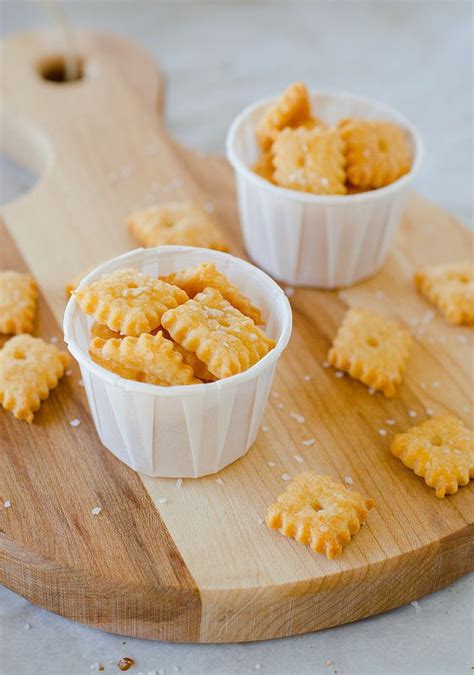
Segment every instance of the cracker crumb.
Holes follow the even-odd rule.
[[[281,477],[284,481],[288,481],[291,480],[291,476],[287,473],[283,473],[281,476]]]
[[[273,461],[268,461],[267,464],[270,468],[272,468],[276,466],[276,463]]]
[[[135,661],[130,657],[123,657],[118,663],[118,669],[122,671],[126,671],[130,669],[134,664],[135,666]]]
[[[304,461],[302,456],[298,455],[294,455],[294,458],[296,462],[301,464]]]
[[[168,498],[164,497],[158,499],[158,504],[164,504],[168,503]]]
[[[382,428],[381,427],[378,431],[378,433],[382,436],[386,436],[387,434],[387,430]]]
[[[11,506],[11,501],[9,500],[5,500],[3,503],[4,508],[10,508]]]
[[[102,509],[101,507],[97,506],[95,507],[93,507],[91,511],[92,515],[99,515],[101,513]]]
[[[353,485],[353,479],[349,476],[344,477],[344,483],[351,485],[352,483]]]
[[[305,417],[298,413],[294,412],[290,412],[289,414],[290,418],[297,422],[298,423],[304,423],[305,421]]]
[[[76,418],[75,418],[71,420],[70,421],[69,423],[71,427],[75,428],[79,426],[80,424],[80,420]]]
[[[332,665],[332,661],[328,659],[327,661],[326,659],[325,666],[330,667]]]
[[[181,487],[183,483],[183,479],[181,478],[180,478],[176,480],[176,487],[179,488]]]

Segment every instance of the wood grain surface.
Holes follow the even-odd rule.
[[[139,477],[102,448],[94,429],[76,367],[58,386],[29,426],[0,411],[0,500],[11,500],[12,507],[0,509],[2,582],[32,601],[75,620],[115,632],[167,640],[213,642],[255,640],[295,634],[359,619],[407,603],[447,584],[474,567],[474,505],[472,485],[443,500],[388,452],[392,434],[426,418],[426,410],[455,412],[469,424],[472,420],[472,331],[447,325],[414,290],[411,275],[418,264],[465,258],[472,250],[472,238],[451,216],[415,194],[409,201],[394,249],[382,271],[372,279],[338,293],[298,288],[291,297],[295,327],[290,345],[281,360],[261,432],[249,454],[216,476],[185,481],[179,489],[174,480]],[[2,122],[8,150],[17,158],[42,171],[41,180],[32,191],[4,209],[5,225],[0,228],[0,268],[30,269],[42,290],[36,335],[60,337],[65,283],[73,274],[135,246],[122,222],[130,209],[164,199],[190,197],[212,203],[238,254],[242,254],[231,171],[225,160],[186,150],[169,138],[159,116],[163,99],[162,79],[146,55],[122,38],[85,32],[79,35],[87,76],[75,84],[59,85],[41,80],[35,67],[44,57],[61,51],[57,36],[45,32],[15,36],[4,45],[3,92],[6,105]],[[262,526],[266,505],[286,487],[281,474],[293,474],[311,468],[339,479],[350,476],[356,490],[377,500],[368,522],[339,558],[332,562]],[[399,395],[390,401],[349,378],[338,379],[324,363],[329,346],[346,308],[359,303],[406,323],[418,336]],[[297,423],[289,413],[302,414],[304,423]],[[82,421],[76,429],[68,424],[73,417]],[[103,508],[97,517],[90,512],[95,505]],[[314,446],[302,444],[314,437]]]

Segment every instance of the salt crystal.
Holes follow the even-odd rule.
[[[3,503],[4,508],[10,508],[11,506],[11,501],[9,500],[5,500]]]
[[[425,411],[428,416],[432,416],[434,413],[433,409],[431,408],[426,408]]]
[[[303,380],[305,381],[309,381],[313,378],[308,374],[306,375],[304,375]]]
[[[379,434],[382,436],[386,436],[387,434],[387,430],[386,430],[382,428],[380,429],[379,430]]]
[[[217,478],[215,481],[217,484],[222,485],[224,482],[222,478]]]
[[[421,612],[421,608],[418,601],[415,600],[410,603],[415,609],[416,614]]]
[[[180,478],[176,480],[176,487],[179,488],[181,487],[183,483],[183,479],[181,478]]]
[[[305,421],[305,417],[298,413],[294,412],[290,412],[289,414],[290,418],[294,420],[298,423],[304,423]]]
[[[256,663],[255,665],[255,669],[257,669],[257,670],[262,668],[262,665],[260,663]]]
[[[94,515],[97,515],[101,513],[102,509],[101,507],[95,506],[97,507],[93,507],[91,512],[93,516]]]
[[[284,408],[284,404],[280,402],[277,404],[277,408],[282,409]]]
[[[309,438],[311,439],[306,439],[302,441],[302,443],[303,445],[308,447],[313,445],[316,441],[315,438]]]
[[[53,344],[57,344],[58,342],[58,338],[57,336],[53,336],[50,338],[50,342]]]
[[[261,518],[257,520],[258,524],[259,525],[263,525],[264,523],[264,519]]]
[[[435,388],[439,388],[441,385],[442,384],[438,381],[433,381],[432,383],[432,387]]]
[[[84,387],[84,383],[82,379],[80,379],[78,380],[78,384],[80,387]]]
[[[370,395],[374,395],[376,392],[375,388],[371,387],[368,388],[368,392]]]
[[[264,433],[268,433],[269,431],[269,427],[265,425],[264,424],[261,428],[261,429]]]
[[[272,395],[274,398],[278,398],[280,397],[279,392],[278,394],[275,390],[274,392],[273,390]]]
[[[164,497],[158,499],[158,504],[166,504],[168,502],[168,498]]]
[[[409,410],[408,413],[409,416],[413,418],[417,417],[417,412],[414,410]]]
[[[288,298],[293,296],[295,292],[294,288],[290,287],[285,287],[284,291]]]
[[[325,368],[329,368],[330,364],[330,363],[326,360],[322,362],[322,367]]]
[[[335,377],[340,379],[344,377],[344,373],[341,371],[336,371],[335,373]]]
[[[70,426],[75,428],[79,426],[80,424],[80,420],[76,418],[71,420],[70,419],[69,425],[70,423]]]
[[[344,476],[344,482],[348,484],[353,484],[353,480],[350,476],[346,476],[345,478]]]
[[[426,385],[427,386],[425,382],[420,382],[420,386],[424,389],[426,389]]]
[[[276,463],[273,461],[269,461],[268,460],[267,465],[272,468],[276,466]]]
[[[24,628],[28,630],[31,629],[31,624],[28,622],[26,622],[24,626]]]
[[[297,463],[303,463],[303,457],[299,455],[294,455],[294,458]]]
[[[386,419],[385,422],[386,425],[392,426],[396,424],[396,421],[393,419]]]
[[[73,371],[71,370],[73,369],[66,369],[65,374],[67,376],[71,376]]]
[[[288,481],[291,480],[291,476],[287,473],[283,473],[281,476],[281,477],[284,481]]]

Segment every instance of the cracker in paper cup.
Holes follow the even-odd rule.
[[[422,154],[421,140],[416,130],[405,117],[388,107],[371,100],[343,93],[315,92],[311,96],[314,113],[327,124],[336,125],[341,119],[349,117],[391,121],[401,126],[408,135],[412,159],[410,171],[386,187],[366,192],[351,192],[346,195],[319,195],[283,188],[272,183],[251,170],[260,156],[260,150],[255,134],[259,121],[276,97],[257,102],[244,110],[231,125],[226,139],[227,156],[235,171],[241,224],[246,249],[254,262],[280,281],[293,285],[332,288],[351,285],[374,274],[384,263],[403,210],[410,185],[421,164]]]
[[[83,314],[74,295],[69,301],[64,316],[64,334],[69,350],[78,362],[97,432],[104,446],[134,470],[153,476],[172,477],[197,477],[217,472],[246,453],[255,440],[272,383],[277,361],[289,341],[292,323],[291,309],[285,294],[269,276],[246,261],[216,250],[179,246],[162,246],[151,249],[138,249],[118,257],[98,267],[81,281],[80,287],[96,281],[103,275],[122,269],[132,268],[155,277],[167,275],[204,263],[211,263],[261,309],[266,333],[276,344],[260,361],[245,371],[222,380],[200,384],[164,387],[123,378],[94,362],[88,353],[93,317]]]

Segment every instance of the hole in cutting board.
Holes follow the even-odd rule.
[[[56,84],[70,84],[84,79],[84,63],[82,57],[67,58],[61,55],[52,55],[41,60],[38,65],[38,73],[43,79]]]

